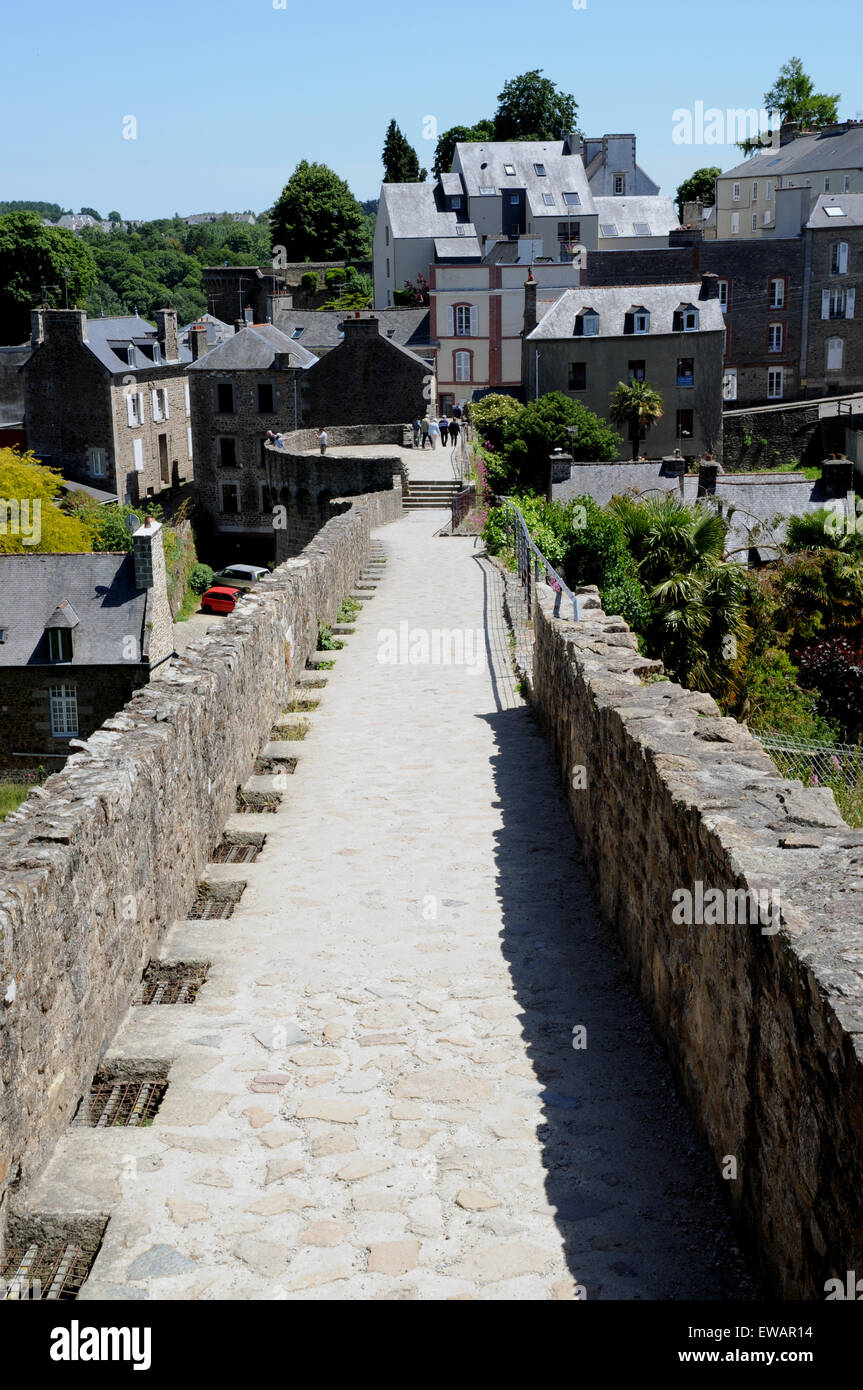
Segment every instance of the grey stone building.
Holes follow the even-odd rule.
[[[300,380],[318,359],[298,342],[291,339],[270,323],[247,325],[208,351],[204,326],[190,331],[192,359],[188,371],[196,470],[196,498],[211,527],[211,557],[219,563],[240,560],[263,564],[272,559],[272,501],[268,488],[264,447],[268,431],[279,433],[296,429],[300,415]],[[207,537],[202,537],[203,552],[208,553]]]
[[[26,430],[29,447],[44,463],[61,470],[65,476],[116,494],[119,500],[137,504],[190,481],[193,473],[190,411],[184,368],[191,355],[178,345],[176,312],[170,309],[158,311],[156,328],[137,316],[89,319],[82,309],[32,311],[32,353],[23,367]]]
[[[5,766],[31,767],[40,764],[55,772],[71,751],[71,739],[86,738],[108,718],[117,712],[173,652],[173,626],[167,591],[161,524],[147,517],[133,536],[132,553],[33,553],[0,555],[0,758]]]
[[[803,345],[801,353],[801,394],[809,398],[863,390],[863,193],[820,194],[804,231],[804,253],[808,270],[803,283]]]
[[[650,430],[645,449],[653,457],[680,451],[685,458],[698,457],[708,450],[719,456],[722,448],[722,352],[723,318],[712,277],[703,280],[660,286],[639,285],[614,288],[582,287],[567,291],[536,321],[536,281],[526,281],[523,369],[526,399],[560,390],[606,419],[611,393],[620,382],[645,381],[661,393],[664,415]],[[623,438],[620,458],[631,457],[630,441]]]
[[[303,376],[301,387],[301,410],[303,422],[310,426],[380,424],[408,423],[418,414],[422,415],[435,400],[433,360],[424,360],[386,334],[382,321],[374,314],[363,316],[358,312],[342,320],[343,338],[337,347],[322,358]]]
[[[344,326],[345,315],[344,311],[294,309],[288,296],[274,301],[274,325],[317,357],[322,357],[340,345],[344,338]],[[416,308],[396,308],[376,311],[381,335],[400,346],[408,349],[421,358],[429,359],[434,351],[430,337],[430,307],[421,306]]]

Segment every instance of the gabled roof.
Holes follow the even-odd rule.
[[[132,554],[105,552],[73,554],[0,554],[0,625],[7,635],[0,647],[0,668],[48,664],[46,627],[62,625],[73,629],[71,667],[138,664],[123,659],[124,641],[132,634],[143,644],[146,634],[148,591],[137,589]],[[57,673],[70,669],[62,665]],[[70,614],[79,621],[73,625]]]
[[[455,236],[460,220],[457,211],[447,211],[443,204],[443,194],[440,184],[422,183],[382,184],[378,214],[379,220],[383,209],[388,215],[394,239],[427,238]],[[461,222],[468,237],[476,234],[472,224]]]
[[[86,324],[87,339],[85,345],[111,373],[119,373],[154,368],[153,358],[142,349],[157,342],[157,329],[136,314],[122,317],[88,318]],[[179,362],[184,363],[191,361],[191,354],[188,348],[179,343]],[[126,361],[125,350],[132,348],[131,361]],[[118,347],[125,352],[123,356],[118,355]],[[155,365],[167,365],[163,362]]]
[[[699,332],[714,331],[721,332],[724,327],[724,318],[718,299],[701,299],[701,282],[683,284],[607,287],[587,286],[565,291],[548,310],[528,337],[532,339],[573,339],[576,317],[591,310],[599,315],[599,338],[624,336],[627,313],[632,313],[634,303],[640,304],[650,315],[648,334],[625,336],[646,337],[674,333],[673,316],[679,308],[691,304],[699,309]]]
[[[189,366],[188,371],[212,371],[265,370],[273,366],[277,355],[289,355],[291,367],[304,368],[312,365],[317,359],[312,353],[271,324],[256,324],[247,326],[210,350]]]
[[[819,229],[828,228],[834,230],[863,226],[863,193],[847,194],[820,194],[805,226],[811,229]]]
[[[756,178],[762,176],[787,177],[835,169],[863,169],[863,122],[858,122],[845,129],[846,122],[839,127],[829,127],[820,132],[799,136],[777,149],[767,149],[723,173],[721,178]]]
[[[646,235],[653,237],[667,237],[669,231],[678,229],[680,225],[673,199],[657,195],[627,196],[594,196],[594,202],[598,216],[600,237],[604,236],[602,229],[603,225],[614,224],[617,228],[617,235],[621,238],[642,237]],[[647,232],[636,230],[637,225],[647,226]]]
[[[439,237],[434,239],[434,249],[435,259],[439,261],[461,260],[476,261],[482,261],[482,252],[478,237],[474,236],[456,236],[449,237]]]
[[[346,316],[343,311],[285,310],[277,310],[280,331],[290,339],[295,348],[300,343],[311,352],[325,351],[337,347],[343,338],[341,327]],[[374,311],[379,321],[381,335],[414,351],[420,351],[429,347],[430,337],[430,311],[428,307],[420,306],[415,308],[381,309]],[[301,328],[302,332],[298,339],[292,338],[292,334]]]
[[[455,158],[459,163],[469,197],[482,197],[481,188],[493,188],[496,196],[523,189],[531,215],[573,219],[595,213],[594,202],[581,156],[564,153],[568,146],[562,141],[514,141],[510,142],[462,142],[457,144]],[[578,194],[578,204],[565,203],[563,193]],[[551,207],[544,202],[544,193],[554,198]],[[506,165],[515,169],[512,175],[506,173]],[[545,169],[545,174],[537,174],[537,165]]]

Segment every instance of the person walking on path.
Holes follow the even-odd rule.
[[[440,418],[439,425],[442,444],[446,448],[448,441],[448,436],[450,427],[450,423],[446,415],[445,415]]]
[[[327,449],[328,439],[327,434],[325,429],[320,429],[317,433],[318,442],[319,442],[321,455],[325,454]]]
[[[458,418],[453,418],[449,425],[449,431],[451,442],[453,447],[456,447],[458,443],[460,430],[460,424]]]
[[[414,446],[415,448],[419,447],[421,431],[421,423],[419,417],[415,417],[412,425]]]
[[[421,432],[422,444],[423,450],[426,446],[426,444],[430,442],[430,424],[427,416],[424,416],[421,421]]]
[[[437,449],[437,443],[440,436],[440,428],[436,419],[432,419],[429,424],[429,437],[430,437],[433,449]]]

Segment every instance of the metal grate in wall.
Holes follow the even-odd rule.
[[[83,1101],[76,1118],[77,1124],[89,1127],[144,1127],[152,1123],[167,1089],[167,1081],[117,1078],[93,1081],[89,1095]]]
[[[21,1243],[8,1248],[0,1266],[0,1300],[48,1300],[75,1301],[89,1274],[98,1252],[99,1245],[85,1245],[76,1240],[65,1240],[61,1238],[43,1242]]]
[[[133,1002],[140,1006],[167,1004],[194,1004],[199,989],[206,979],[209,966],[186,966],[154,962],[147,967]]]
[[[227,842],[223,842],[215,848],[212,858],[213,863],[248,863],[256,860],[260,851],[260,846],[252,844],[235,844]]]
[[[193,903],[188,913],[188,920],[221,919],[229,919],[233,914],[235,904],[234,900],[225,898],[217,898],[209,896],[199,896]]]

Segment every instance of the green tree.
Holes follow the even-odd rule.
[[[662,660],[669,674],[685,686],[706,691],[728,700],[738,693],[748,645],[753,635],[747,620],[748,579],[744,567],[723,559],[728,523],[711,505],[688,506],[673,495],[637,500],[624,495],[614,498],[607,509],[620,520],[639,578],[648,592],[653,612],[645,633],[649,652]]]
[[[598,461],[609,461],[617,458],[621,439],[594,413],[561,392],[551,392],[526,405],[504,425],[500,465],[489,462],[489,483],[499,491],[515,490],[545,493],[547,489],[551,454],[557,447],[577,458]]]
[[[65,513],[56,502],[62,488],[62,474],[41,466],[32,453],[19,454],[15,449],[3,448],[0,452],[0,495],[7,503],[14,500],[28,505],[26,539],[38,534],[39,538],[35,545],[24,544],[25,537],[23,527],[16,531],[7,523],[4,534],[0,529],[0,553],[88,552],[93,548],[89,530],[81,520]]]
[[[661,395],[646,382],[634,381],[629,384],[619,382],[610,395],[609,417],[614,424],[627,427],[631,443],[633,460],[638,459],[642,432],[646,432],[663,416],[663,404]]]
[[[472,405],[472,423],[476,430],[477,438],[494,450],[500,450],[503,443],[503,435],[505,424],[519,414],[524,407],[514,396],[491,392]]]
[[[838,105],[840,94],[831,95],[815,92],[813,81],[804,70],[801,59],[792,57],[781,69],[773,85],[763,96],[764,108],[769,112],[779,110],[782,122],[794,120],[802,130],[820,128],[838,121]],[[738,143],[739,147],[747,154],[771,143],[768,135]]]
[[[494,138],[499,141],[522,139],[535,140],[560,139],[575,130],[578,107],[573,97],[558,89],[552,81],[541,76],[542,69],[528,71],[506,82],[498,97],[498,105],[494,119]]]
[[[97,279],[97,268],[89,247],[67,229],[45,226],[37,213],[22,211],[0,216],[0,341],[5,344],[20,343],[26,339],[30,330],[29,312],[32,307],[44,303],[52,307],[75,306],[84,302],[88,292]]]
[[[384,170],[383,183],[403,183],[424,182],[427,176],[427,169],[421,169],[416,152],[393,119],[387,129],[382,155]]]
[[[42,218],[52,222],[57,222],[65,211],[59,204],[39,201],[17,200],[13,201],[0,201],[0,216],[17,211],[32,211],[36,213]]]
[[[94,218],[95,221],[100,222],[104,220],[99,212],[95,209],[91,207],[81,207],[79,215],[88,215]]]
[[[122,220],[120,213],[115,210],[110,212],[109,212],[107,220],[113,223],[120,223]]]
[[[287,262],[314,260],[369,259],[370,251],[366,219],[348,184],[326,165],[304,161],[299,163],[272,210],[270,226],[274,260],[281,246]]]
[[[715,179],[721,175],[721,169],[715,166],[709,166],[698,169],[677,187],[675,200],[679,216],[682,220],[684,203],[700,201],[706,206],[712,206],[715,201]]]
[[[495,139],[493,120],[483,120],[471,126],[456,125],[441,134],[436,143],[432,172],[435,179],[439,179],[442,174],[451,170],[456,144],[468,142],[485,142]]]

